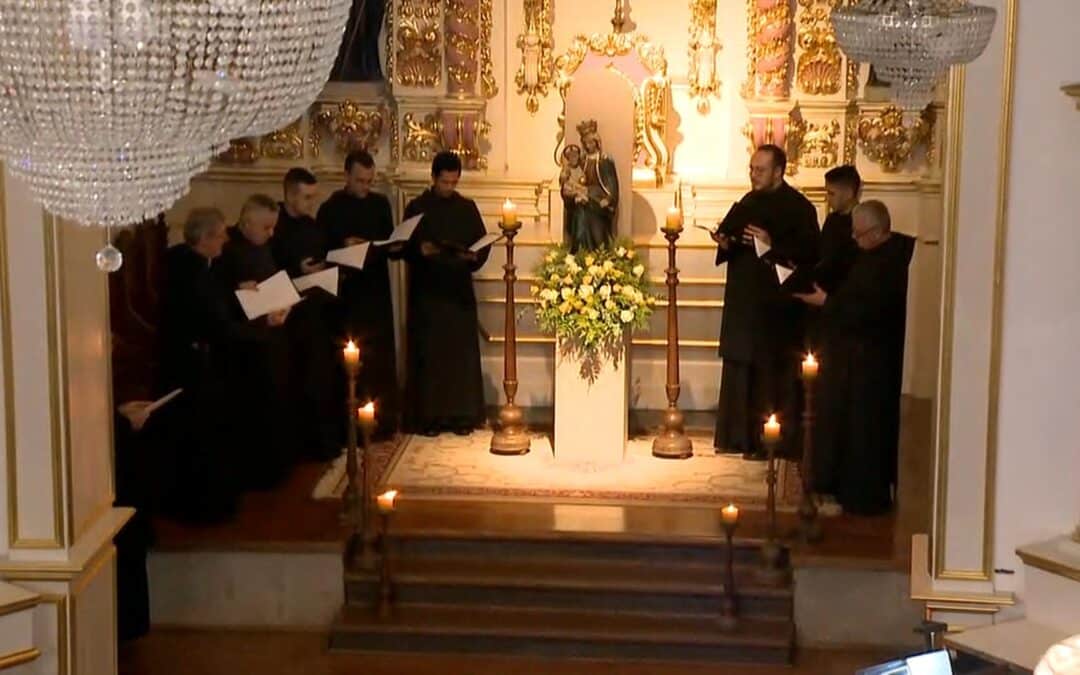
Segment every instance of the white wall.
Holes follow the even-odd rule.
[[[1080,183],[1080,114],[1074,102],[1060,91],[1060,85],[1080,80],[1080,46],[1074,29],[1080,24],[1080,3],[1075,0],[1044,0],[1020,3],[1016,58],[1014,111],[1004,283],[995,537],[995,566],[1017,570],[1017,576],[998,576],[998,588],[1022,588],[1022,567],[1014,552],[1015,547],[1068,532],[1080,521],[1080,429],[1075,421],[1080,404],[1080,212],[1075,202]]]

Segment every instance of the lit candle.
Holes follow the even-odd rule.
[[[730,526],[737,523],[739,515],[739,509],[733,504],[729,504],[721,509],[723,523]]]
[[[502,222],[504,226],[509,227],[514,226],[517,222],[517,206],[508,197],[504,202],[502,209]]]
[[[802,373],[805,378],[810,379],[816,377],[818,373],[819,365],[815,358],[813,353],[808,353],[802,364]]]
[[[349,340],[344,349],[344,358],[346,366],[354,368],[358,366],[360,361],[360,351],[353,341]]]
[[[682,226],[682,212],[678,207],[672,206],[667,210],[666,223],[666,228],[670,230],[679,230]]]
[[[771,414],[764,425],[764,436],[766,441],[774,442],[780,440],[781,430],[781,426],[777,419],[775,414]]]
[[[393,513],[395,500],[398,493],[398,490],[389,490],[376,497],[377,505],[379,512],[383,514]]]
[[[374,424],[375,418],[375,406],[373,402],[368,402],[366,405],[358,409],[358,416],[360,423],[366,426]]]

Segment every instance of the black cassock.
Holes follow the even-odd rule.
[[[914,247],[914,238],[896,233],[876,248],[858,252],[848,278],[827,300],[822,310],[824,345],[821,361],[821,376],[815,448],[815,484],[818,492],[834,494],[846,512],[869,515],[883,513],[891,507],[891,487],[896,481],[908,269]]]
[[[233,294],[211,270],[210,262],[184,243],[170,248],[167,254],[167,275],[162,314],[162,391],[184,388],[183,394],[150,417],[166,414],[177,419],[175,442],[170,445],[177,450],[161,460],[170,464],[171,483],[164,487],[162,510],[177,518],[203,522],[224,520],[234,512],[238,490],[239,455],[234,451],[234,424],[227,413],[228,403],[226,380],[229,345],[241,342],[254,343],[260,338],[260,330],[249,322],[236,320],[232,312]]]
[[[476,427],[483,423],[485,416],[478,329],[477,304],[471,275],[486,262],[491,247],[481,250],[477,262],[463,261],[453,249],[470,246],[487,232],[476,203],[456,193],[446,199],[429,190],[407,204],[405,218],[423,213],[424,217],[403,253],[409,267],[405,425],[411,431]],[[429,258],[420,254],[420,244],[425,240],[443,247],[443,253]]]
[[[289,337],[290,371],[290,391],[296,417],[297,436],[306,454],[315,459],[330,459],[340,455],[344,432],[343,370],[334,328],[337,322],[338,303],[336,298],[321,288],[314,288],[303,292],[303,301],[293,307],[286,325]],[[308,259],[315,262],[324,261],[328,250],[325,231],[311,218],[306,216],[292,217],[282,204],[275,232],[270,243],[276,264],[293,278],[302,276],[301,263]]]
[[[790,267],[816,264],[818,254],[818,233],[816,211],[808,199],[785,182],[772,192],[750,192],[732,207],[719,228],[733,239],[727,251],[718,247],[716,265],[727,263],[726,283],[720,335],[720,354],[723,364],[714,443],[719,450],[731,452],[759,452],[762,426],[769,413],[778,412],[784,433],[781,452],[794,453],[797,448],[799,408],[798,366],[804,342],[804,308],[781,288],[772,262],[780,262]],[[771,250],[761,259],[752,247],[740,241],[746,225],[757,225],[770,234]]]
[[[844,281],[850,272],[858,248],[852,237],[852,213],[833,213],[829,214],[822,225],[819,245],[820,259],[809,275],[804,275],[801,270],[783,285],[790,292],[808,293],[813,291],[814,282],[827,293],[833,293]],[[816,307],[807,307],[807,341],[809,349],[815,353],[821,352],[822,347],[821,310]]]
[[[292,407],[289,392],[289,338],[285,326],[268,326],[264,316],[252,322],[262,329],[261,339],[255,342],[245,341],[229,344],[226,377],[229,399],[229,412],[242,432],[236,435],[237,449],[243,458],[243,486],[258,489],[276,486],[286,475],[295,453],[296,441]],[[269,243],[257,246],[248,241],[237,228],[229,228],[229,238],[221,257],[214,261],[214,267],[226,288],[235,290],[244,282],[263,282],[278,271]],[[234,294],[233,315],[238,322],[247,320]]]
[[[400,414],[400,395],[397,378],[393,312],[388,260],[385,248],[369,246],[363,271],[341,266],[340,305],[340,338],[357,341],[363,362],[358,381],[358,395],[362,401],[372,400],[376,402],[379,434],[384,436],[396,430]],[[357,238],[368,241],[378,241],[388,239],[394,229],[390,202],[383,194],[371,193],[362,199],[341,190],[334,193],[319,209],[317,223],[326,233],[329,249],[344,248],[346,238]]]

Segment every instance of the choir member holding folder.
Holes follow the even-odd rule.
[[[326,234],[330,252],[326,260],[339,264],[341,278],[340,295],[341,315],[338,339],[355,341],[359,347],[363,363],[358,382],[358,394],[361,400],[375,400],[378,409],[376,437],[389,437],[396,431],[400,412],[400,397],[397,377],[393,311],[387,248],[372,246],[373,242],[388,240],[394,229],[390,201],[382,194],[371,190],[377,172],[372,156],[363,149],[349,153],[345,161],[345,186],[331,195],[319,208],[317,222]]]
[[[432,187],[408,203],[405,218],[422,217],[402,251],[409,268],[405,425],[410,431],[433,435],[446,431],[467,434],[483,423],[485,415],[478,329],[477,304],[471,275],[487,261],[490,247],[473,252],[470,247],[487,233],[477,204],[456,192],[462,169],[461,160],[452,152],[439,152],[432,162]]]
[[[230,345],[228,384],[230,395],[230,410],[240,430],[235,436],[235,449],[242,454],[244,487],[262,489],[273,488],[286,476],[294,458],[296,442],[295,425],[289,387],[290,347],[287,329],[283,324],[289,317],[290,307],[300,299],[284,274],[278,270],[269,244],[278,216],[278,204],[266,195],[256,194],[248,198],[242,207],[239,222],[230,232],[221,257],[214,264],[226,285],[234,291],[238,301],[234,305],[236,317],[265,327],[261,339],[254,343],[241,342]],[[285,289],[280,291],[267,281],[279,274]]]
[[[716,265],[727,263],[725,294],[720,336],[720,354],[723,360],[715,439],[717,451],[740,452],[751,459],[764,457],[759,438],[762,421],[772,412],[780,411],[784,435],[781,452],[794,452],[799,429],[798,376],[799,353],[803,345],[802,305],[781,289],[775,264],[779,262],[791,268],[815,264],[818,253],[818,233],[816,211],[808,199],[784,181],[786,157],[781,148],[767,144],[756,151],[750,161],[751,191],[735,204],[712,235],[718,246]]]

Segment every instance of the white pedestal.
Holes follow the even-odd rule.
[[[615,465],[622,462],[626,447],[628,432],[629,368],[627,349],[625,344],[618,359],[605,358],[592,381],[581,376],[581,362],[573,356],[565,354],[557,342],[555,357],[555,420],[554,453],[555,461],[560,464],[578,464],[594,467]]]

